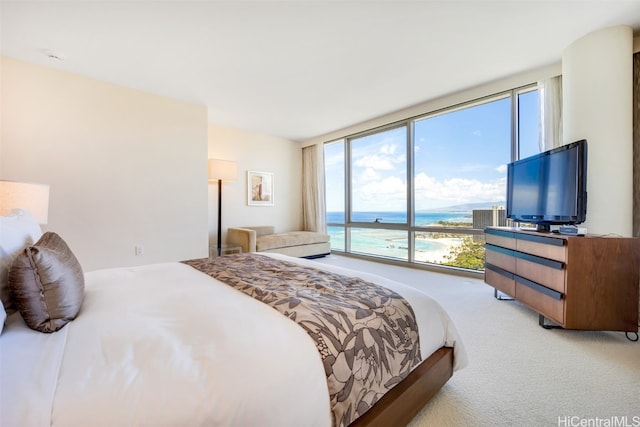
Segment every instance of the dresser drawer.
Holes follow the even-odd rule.
[[[489,264],[485,264],[485,282],[496,289],[512,297],[515,297],[515,281],[514,274]]]
[[[565,264],[563,263],[518,252],[516,252],[516,265],[515,272],[517,275],[538,283],[561,293],[565,293]]]
[[[514,251],[500,247],[489,244],[485,244],[485,262],[492,265],[511,272],[515,272],[516,266],[516,259],[514,256]]]
[[[541,236],[524,235],[518,237],[515,250],[526,253],[562,262],[566,262],[567,253],[566,246],[566,240],[560,238],[556,238]]]
[[[496,232],[488,233],[488,231],[485,235],[485,243],[498,246],[509,249],[516,249],[516,240],[513,236],[513,233],[501,232]]]
[[[515,296],[517,299],[527,306],[560,324],[564,324],[564,296],[560,293],[549,290],[525,279],[516,277],[515,284],[516,289]]]

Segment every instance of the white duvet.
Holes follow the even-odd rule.
[[[102,270],[86,273],[85,300],[77,319],[54,334],[45,334],[28,329],[17,312],[10,315],[0,338],[0,427],[75,426],[331,426],[326,379],[320,357],[312,339],[296,324],[268,306],[182,263],[166,263],[137,267]],[[423,359],[444,345],[454,347],[455,370],[466,365],[466,355],[452,321],[438,303],[413,288],[380,277],[326,265],[326,269],[342,274],[355,275],[395,290],[411,303],[417,318]],[[317,262],[288,258],[288,260],[319,267]],[[270,253],[274,258],[286,257]]]

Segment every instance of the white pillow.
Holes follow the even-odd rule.
[[[12,313],[8,285],[8,271],[16,255],[25,248],[34,244],[39,240],[42,235],[42,231],[39,225],[30,212],[19,209],[15,209],[10,212],[8,216],[0,217],[0,299],[4,307],[4,311]]]
[[[6,319],[6,313],[3,304],[0,304],[0,333],[1,335],[4,325],[4,323]]]

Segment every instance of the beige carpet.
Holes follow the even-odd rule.
[[[469,356],[469,366],[455,373],[452,378],[414,419],[410,427],[443,426],[558,426],[562,427],[585,426],[640,426],[640,342],[629,342],[623,333],[556,330],[546,330],[538,326],[538,315],[515,301],[497,301],[493,296],[493,289],[480,280],[364,261],[343,256],[331,255],[318,261],[370,272],[409,284],[432,296],[449,312],[462,336]]]

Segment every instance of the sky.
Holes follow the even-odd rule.
[[[509,97],[428,117],[414,122],[414,134],[413,155],[415,166],[415,207],[418,212],[469,203],[504,201],[506,188],[506,164],[511,161],[510,134],[511,101]],[[406,207],[407,163],[407,129],[403,126],[352,140],[352,205],[354,211],[404,211]],[[325,156],[327,207],[328,212],[342,211],[344,207],[344,144],[325,144]],[[537,109],[537,91],[519,95],[519,131],[521,158],[538,153]]]

